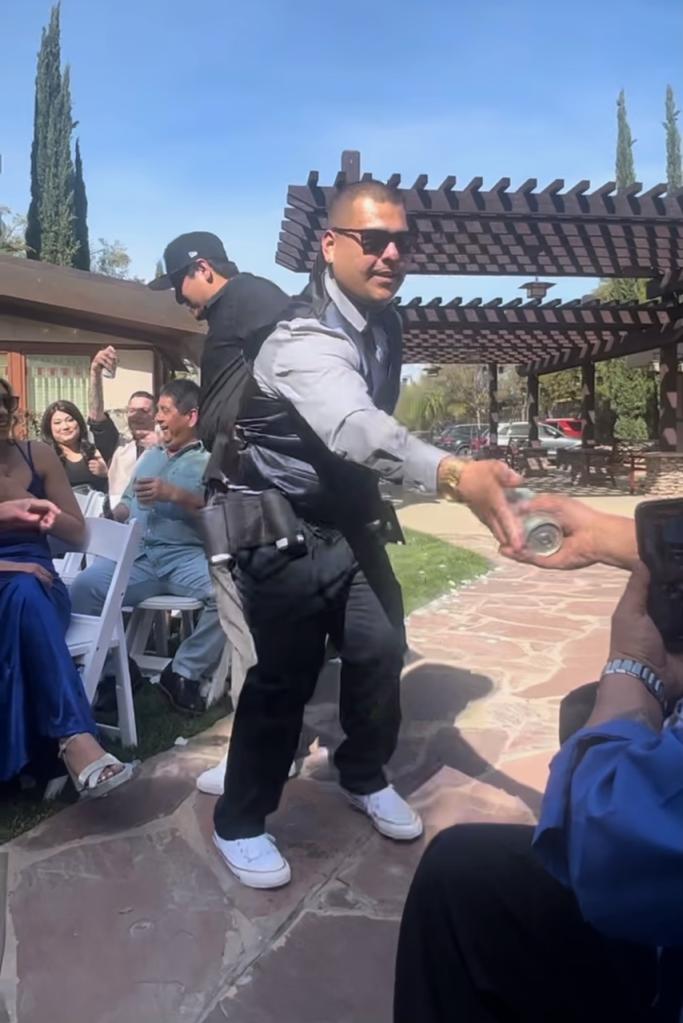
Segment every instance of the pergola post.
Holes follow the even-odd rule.
[[[499,416],[498,393],[498,367],[497,363],[488,363],[488,370],[489,415],[489,443],[493,446],[498,446],[498,430]]]
[[[660,410],[659,431],[660,451],[677,451],[677,443],[678,361],[677,342],[661,347],[660,354]]]
[[[528,437],[531,447],[539,447],[538,413],[539,415],[539,377],[537,373],[530,372],[527,376],[527,396],[528,412],[529,432]]]
[[[582,430],[582,447],[594,446],[596,441],[595,434],[595,363],[591,361],[582,363],[581,370],[582,402],[581,408]]]

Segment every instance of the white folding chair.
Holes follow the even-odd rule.
[[[118,719],[118,726],[99,726],[102,731],[119,739],[124,746],[137,746],[137,734],[125,636],[122,614],[122,604],[132,565],[137,554],[141,531],[140,525],[134,519],[124,524],[101,518],[86,518],[86,538],[77,556],[79,562],[83,555],[107,558],[115,563],[114,571],[100,616],[73,614],[66,638],[70,653],[81,670],[83,683],[88,699],[92,703],[107,655],[111,649],[114,654]]]
[[[177,611],[181,613],[184,635],[189,635],[193,627],[192,613],[202,609],[203,603],[195,598],[169,595],[160,595],[145,599],[134,608],[126,630],[126,641],[129,654],[141,669],[161,673],[171,660],[166,651],[153,654],[147,653],[147,646],[155,617],[162,613]],[[226,643],[218,666],[205,694],[208,707],[223,695],[225,688],[225,683],[230,664],[230,646]]]
[[[80,509],[84,517],[97,517],[101,516],[105,500],[107,495],[95,490],[89,490],[86,492],[75,491],[75,496]]]

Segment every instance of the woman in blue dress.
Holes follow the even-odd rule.
[[[45,443],[15,441],[12,435],[17,402],[7,381],[0,379],[0,501],[49,500],[57,509],[41,513],[37,524],[24,514],[0,523],[0,782],[18,775],[33,759],[44,757],[46,744],[54,744],[79,793],[98,797],[129,780],[133,769],[105,752],[97,740],[95,721],[78,672],[68,652],[65,637],[71,614],[67,589],[54,571],[47,539],[48,533],[76,547],[83,540],[84,520],[58,457]]]

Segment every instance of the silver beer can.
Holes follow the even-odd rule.
[[[562,545],[564,537],[562,528],[558,521],[550,514],[546,512],[532,512],[521,517],[523,528],[526,548],[537,556],[548,557],[558,552]],[[515,488],[507,492],[508,501],[513,505],[522,502],[528,502],[536,496],[533,491],[526,488]]]

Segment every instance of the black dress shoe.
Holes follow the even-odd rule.
[[[103,677],[98,685],[95,700],[93,704],[93,711],[97,714],[111,714],[117,712],[116,689],[116,680],[114,676],[108,675]],[[130,656],[128,660],[132,691],[135,695],[144,685],[145,680],[136,662]]]
[[[200,692],[200,685],[198,681],[188,679],[174,672],[170,663],[161,674],[158,685],[173,707],[178,712],[194,716],[203,714],[206,709],[206,703]]]

